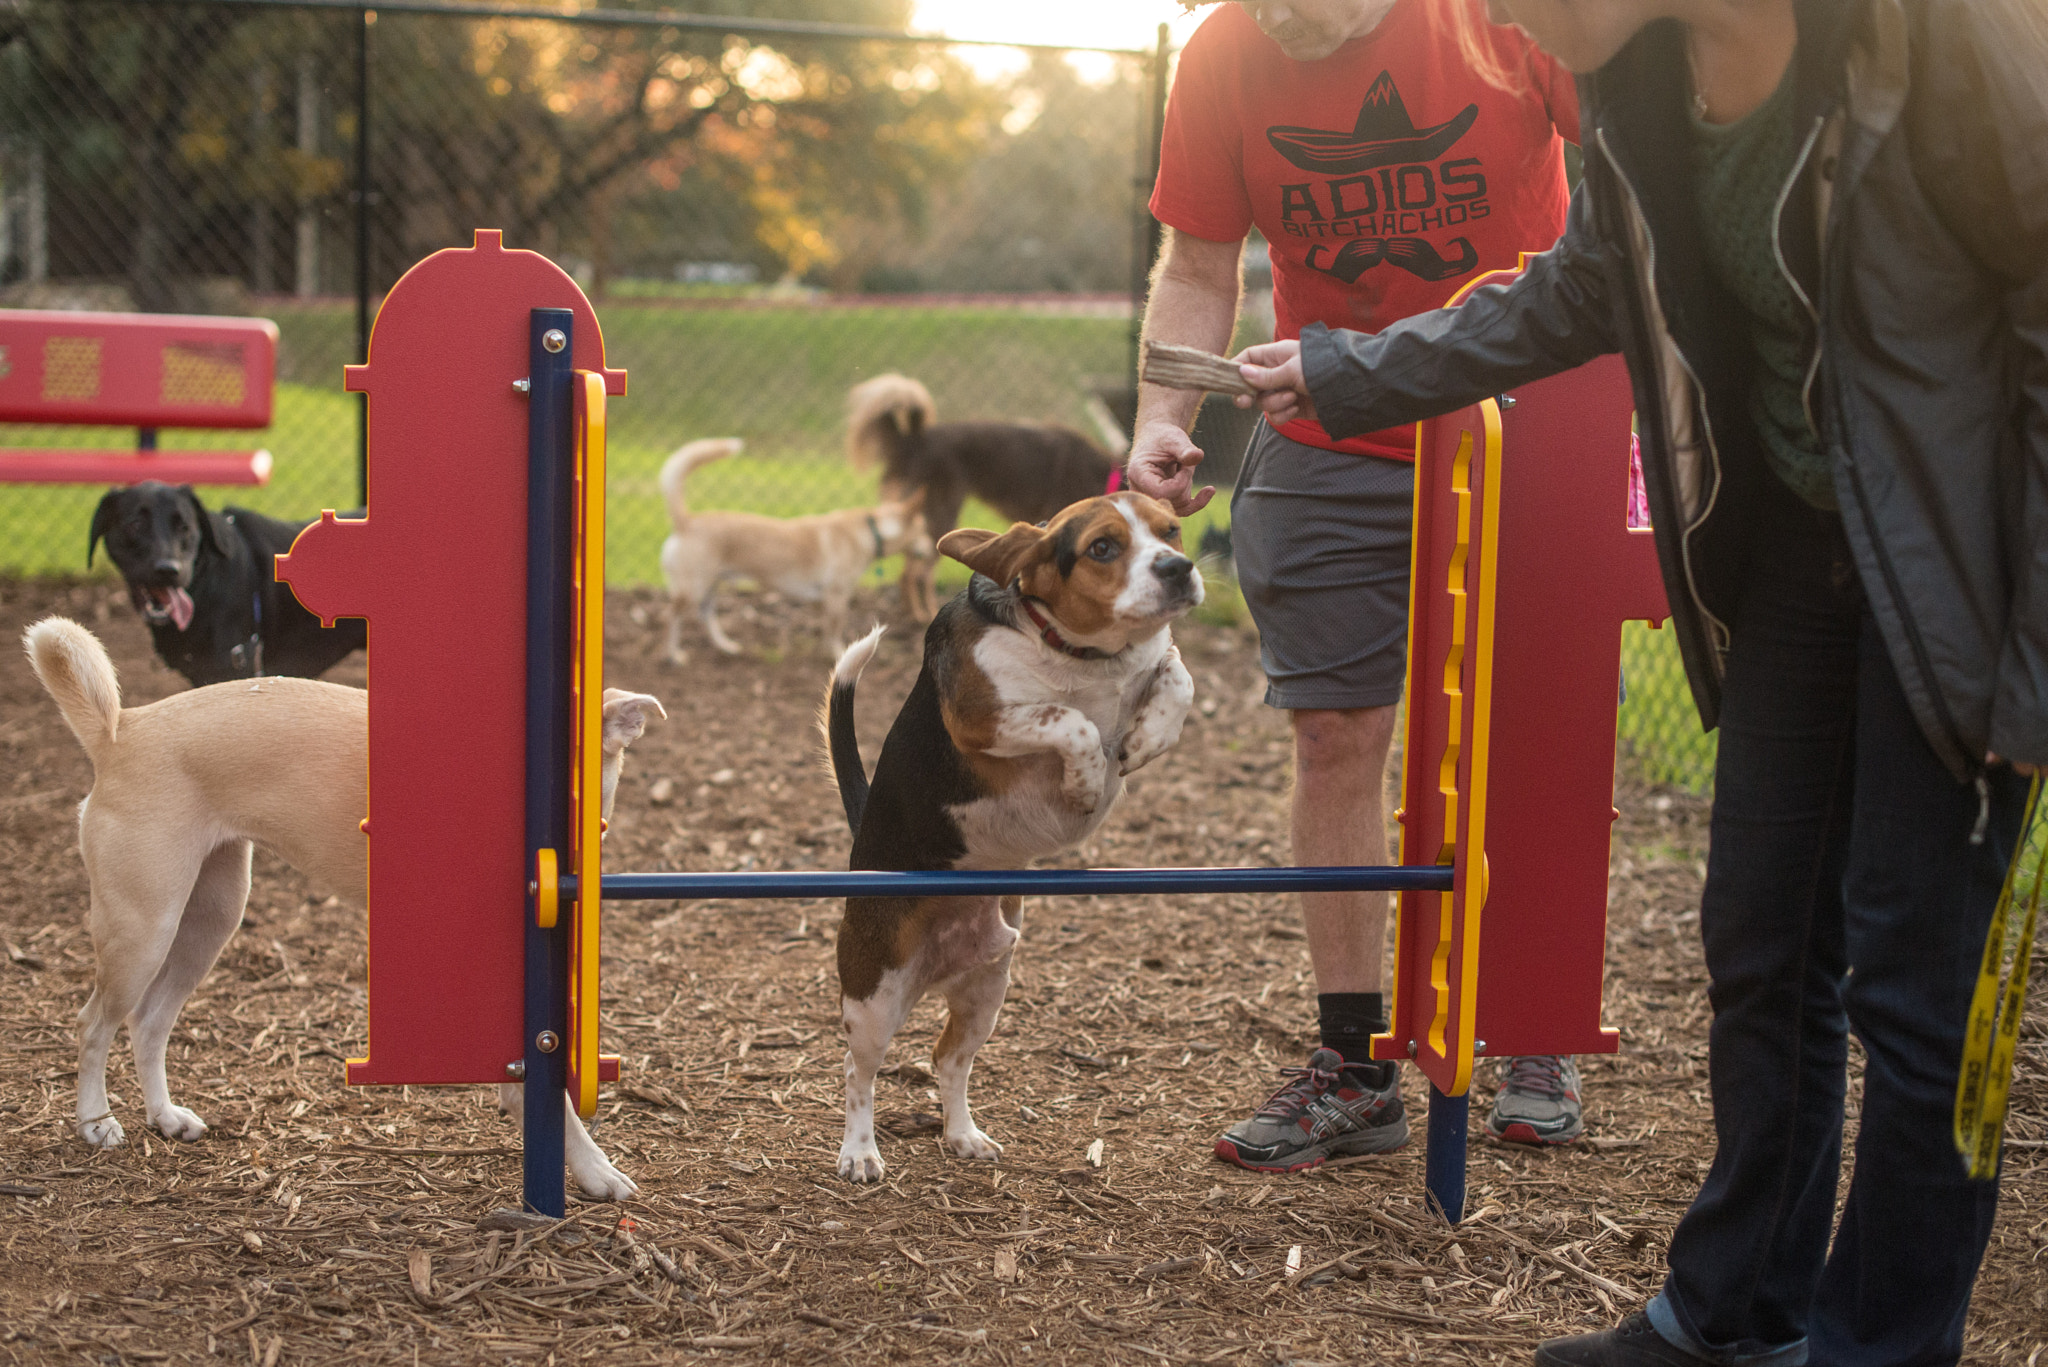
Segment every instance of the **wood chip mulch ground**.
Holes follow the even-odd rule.
[[[111,1083],[131,1145],[94,1153],[73,1135],[75,1017],[92,975],[74,814],[90,768],[11,644],[30,621],[60,610],[103,634],[134,704],[182,683],[149,656],[145,632],[116,586],[0,581],[0,1124],[0,1362],[397,1363],[945,1360],[972,1364],[1524,1362],[1537,1339],[1601,1326],[1638,1307],[1659,1283],[1664,1246],[1710,1156],[1705,995],[1696,924],[1707,809],[1697,798],[1622,781],[1612,861],[1606,1016],[1623,1034],[1619,1056],[1584,1060],[1587,1138],[1559,1151],[1500,1146],[1472,1134],[1469,1220],[1450,1229],[1421,1204],[1422,1146],[1277,1180],[1218,1164],[1209,1145],[1305,1057],[1314,999],[1297,913],[1286,899],[1250,897],[1047,899],[1028,906],[1017,982],[972,1084],[981,1125],[1008,1147],[997,1166],[942,1155],[928,1057],[940,1010],[927,1003],[899,1037],[877,1099],[888,1181],[864,1190],[835,1177],[841,1089],[831,902],[617,904],[608,912],[604,1026],[627,1071],[602,1100],[597,1139],[643,1190],[625,1205],[575,1204],[559,1226],[491,1228],[490,1213],[518,1202],[517,1139],[484,1088],[351,1090],[340,1064],[364,1039],[363,919],[261,852],[246,923],[182,1017],[169,1060],[174,1094],[213,1126],[197,1144],[143,1135],[132,1062],[117,1049]],[[835,795],[817,769],[809,727],[827,665],[804,617],[759,600],[728,613],[751,656],[659,663],[664,610],[651,595],[614,595],[608,681],[658,694],[670,710],[631,754],[606,855],[609,868],[843,868],[848,842]],[[1285,719],[1260,705],[1255,643],[1248,630],[1192,623],[1179,632],[1199,701],[1179,750],[1140,776],[1082,863],[1284,863],[1289,760]],[[2048,1359],[2048,1016],[2039,990],[2022,1045],[2002,1208],[1970,1317],[1968,1361],[2034,1367]],[[861,685],[861,733],[870,760],[915,670],[914,632],[898,622]],[[360,683],[360,656],[333,677]]]

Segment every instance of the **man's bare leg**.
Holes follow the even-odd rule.
[[[1255,1114],[1227,1130],[1215,1144],[1218,1157],[1258,1171],[1292,1173],[1333,1157],[1388,1152],[1405,1145],[1409,1136],[1393,1064],[1366,1064],[1363,1046],[1383,1019],[1376,1003],[1384,978],[1384,934],[1389,901],[1383,892],[1303,893],[1307,937],[1318,989],[1318,1019],[1324,1045],[1341,1036],[1344,1048],[1320,1047]],[[1291,817],[1294,862],[1307,866],[1386,864],[1383,779],[1392,733],[1394,707],[1360,709],[1291,711],[1296,743],[1296,776]]]
[[[1291,826],[1294,863],[1305,866],[1379,865],[1389,862],[1385,831],[1384,778],[1396,710],[1393,706],[1360,709],[1292,711],[1296,776],[1292,797]],[[1383,988],[1388,894],[1377,892],[1318,892],[1301,894],[1306,936],[1319,993],[1381,992]]]

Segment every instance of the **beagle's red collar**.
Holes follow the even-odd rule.
[[[1108,652],[1092,647],[1082,647],[1071,644],[1060,634],[1051,621],[1039,612],[1030,598],[1020,596],[1018,601],[1044,641],[1055,649],[1077,659],[1092,660],[1108,658]]]

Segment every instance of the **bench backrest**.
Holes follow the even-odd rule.
[[[16,423],[164,427],[263,428],[271,423],[277,337],[276,324],[264,319],[32,310],[0,310],[0,422]]]

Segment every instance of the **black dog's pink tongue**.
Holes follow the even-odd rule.
[[[182,588],[172,588],[168,592],[170,614],[177,629],[181,631],[186,630],[194,615],[194,604],[187,591]]]

